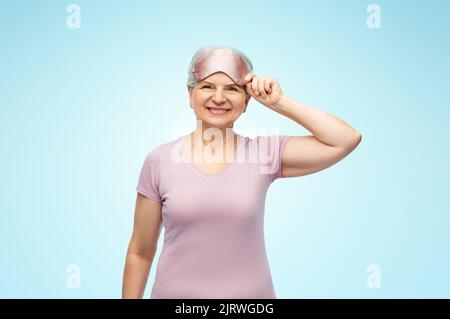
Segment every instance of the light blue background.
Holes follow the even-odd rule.
[[[362,133],[363,139],[358,148],[341,162],[321,172],[303,177],[278,180],[270,187],[266,203],[266,244],[277,298],[450,298],[449,137],[449,1],[443,1],[145,1],[76,1],[81,8],[81,29],[69,29],[66,24],[68,1],[10,1],[1,3],[0,115],[1,167],[0,191],[1,233],[0,298],[120,298],[125,255],[131,234],[138,175],[144,158],[151,149],[174,138],[179,130],[193,130],[195,123],[185,86],[188,64],[195,51],[204,45],[219,44],[234,47],[246,53],[252,60],[257,76],[276,76],[285,94],[292,98],[340,117]],[[252,100],[247,111],[236,123],[235,128],[279,128],[282,135],[304,135],[309,133],[296,123]],[[381,30],[366,27],[367,6],[376,2],[381,8]],[[81,289],[69,289],[66,285],[68,264],[78,264],[81,270]],[[381,268],[381,288],[368,288],[366,268],[375,263]],[[149,297],[157,260],[156,256],[144,296]]]

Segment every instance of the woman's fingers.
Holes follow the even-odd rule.
[[[277,80],[276,79],[272,79],[272,84],[271,86],[272,90],[281,91],[281,89]]]
[[[248,81],[246,85],[251,87],[251,91],[253,95],[259,95],[258,84],[258,79],[254,73],[252,72],[253,73],[248,73],[244,79]]]
[[[252,80],[252,88],[255,93],[256,97],[257,96],[259,95],[258,86],[258,78],[255,76]]]
[[[244,79],[249,82],[251,81],[251,79],[256,75],[253,73],[248,73],[245,77]]]
[[[265,98],[272,93],[273,89],[277,85],[277,81],[273,78],[261,78],[257,77],[254,73],[250,73],[246,75],[245,80],[248,81],[246,85],[247,89],[251,95],[258,96]]]
[[[271,79],[267,79],[265,82],[265,91],[269,94],[271,94]]]
[[[258,82],[258,89],[262,97],[265,98],[267,94],[266,95],[265,86],[266,79],[262,78],[260,78]]]
[[[246,85],[248,93],[252,96],[253,96],[255,95],[253,90],[252,87],[252,83],[250,82],[249,81]]]

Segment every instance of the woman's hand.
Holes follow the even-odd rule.
[[[284,94],[279,86],[278,81],[274,78],[266,78],[258,77],[253,73],[248,73],[245,78],[248,82],[246,85],[246,89],[247,93],[251,95],[255,99],[262,104],[270,108],[274,108],[274,107],[281,99]]]

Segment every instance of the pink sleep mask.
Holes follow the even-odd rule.
[[[246,84],[245,76],[247,75],[247,65],[239,54],[226,48],[216,48],[208,51],[201,55],[197,60],[192,71],[196,80],[199,82],[214,73],[219,72],[225,72],[234,82],[240,86],[242,86]]]

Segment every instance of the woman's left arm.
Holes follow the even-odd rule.
[[[354,150],[360,142],[362,138],[361,134],[342,120],[330,114],[315,108],[297,102],[287,96],[283,95],[279,102],[272,107],[275,111],[288,117],[304,127],[314,135],[304,136],[295,136],[291,137],[286,146],[282,159],[282,177],[292,177],[301,176],[314,173],[324,169],[338,162]]]
[[[295,136],[291,137],[286,146],[282,159],[282,171],[281,173],[283,177],[295,177],[314,173],[324,169],[338,162],[354,150],[358,145],[362,138],[361,134],[342,120],[328,113],[304,104],[299,103],[283,94],[277,80],[273,78],[258,78],[253,74],[247,76],[247,91],[259,102],[279,113],[286,116],[305,128],[313,134],[306,136]]]

